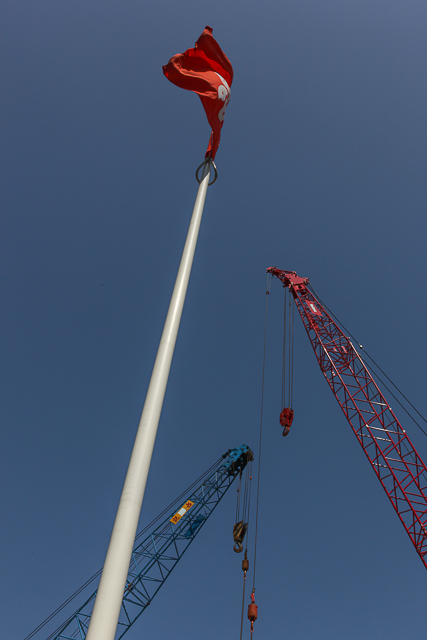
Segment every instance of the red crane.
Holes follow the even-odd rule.
[[[321,369],[328,383],[369,461],[426,568],[427,562],[427,469],[354,346],[308,287],[309,280],[290,271],[285,271],[270,267],[267,272],[278,278],[291,292]]]

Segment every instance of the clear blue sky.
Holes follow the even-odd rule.
[[[194,171],[203,158],[210,132],[199,98],[168,83],[161,69],[171,56],[192,46],[207,24],[232,62],[235,74],[217,159],[219,178],[209,193],[153,459],[141,524],[147,523],[227,449],[245,442],[258,451],[266,270],[270,264],[308,276],[322,298],[423,413],[427,414],[425,360],[427,4],[420,0],[314,0],[203,2],[161,0],[151,4],[129,0],[3,0],[0,10],[1,96],[1,327],[0,336],[1,404],[1,638],[20,640],[102,565],[195,197]],[[282,439],[278,416],[280,411],[282,291],[277,281],[270,294],[257,580],[259,616],[254,637],[329,640],[399,640],[425,634],[427,575],[321,374],[298,318],[295,352],[294,421],[290,437]],[[238,637],[241,599],[241,558],[232,552],[232,530],[236,493],[232,490],[127,640]],[[422,457],[427,460],[427,441],[395,408]]]

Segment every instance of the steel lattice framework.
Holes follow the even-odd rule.
[[[159,525],[140,543],[134,548],[122,603],[122,608],[118,627],[117,640],[121,639],[150,603],[192,542],[203,527],[235,479],[253,458],[252,452],[246,444],[230,450],[224,455],[222,460],[197,489],[191,493],[185,501],[176,505],[164,521]],[[85,640],[96,594],[96,590],[79,609],[71,616],[54,637],[54,640]]]
[[[321,369],[377,476],[426,568],[427,564],[427,469],[354,346],[308,287],[308,278],[300,278],[295,272],[283,271],[271,267],[267,271],[281,280],[284,286],[290,289]]]

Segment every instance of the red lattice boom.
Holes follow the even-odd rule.
[[[320,302],[308,288],[308,278],[300,278],[295,272],[283,271],[271,267],[267,271],[281,280],[284,286],[289,288],[292,293],[320,367],[375,472],[424,564],[427,569],[427,469],[349,338],[345,336]]]

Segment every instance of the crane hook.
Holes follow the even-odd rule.
[[[237,553],[241,553],[243,550],[243,542],[247,529],[248,525],[242,521],[238,521],[233,527],[233,535],[234,543],[233,550]]]

